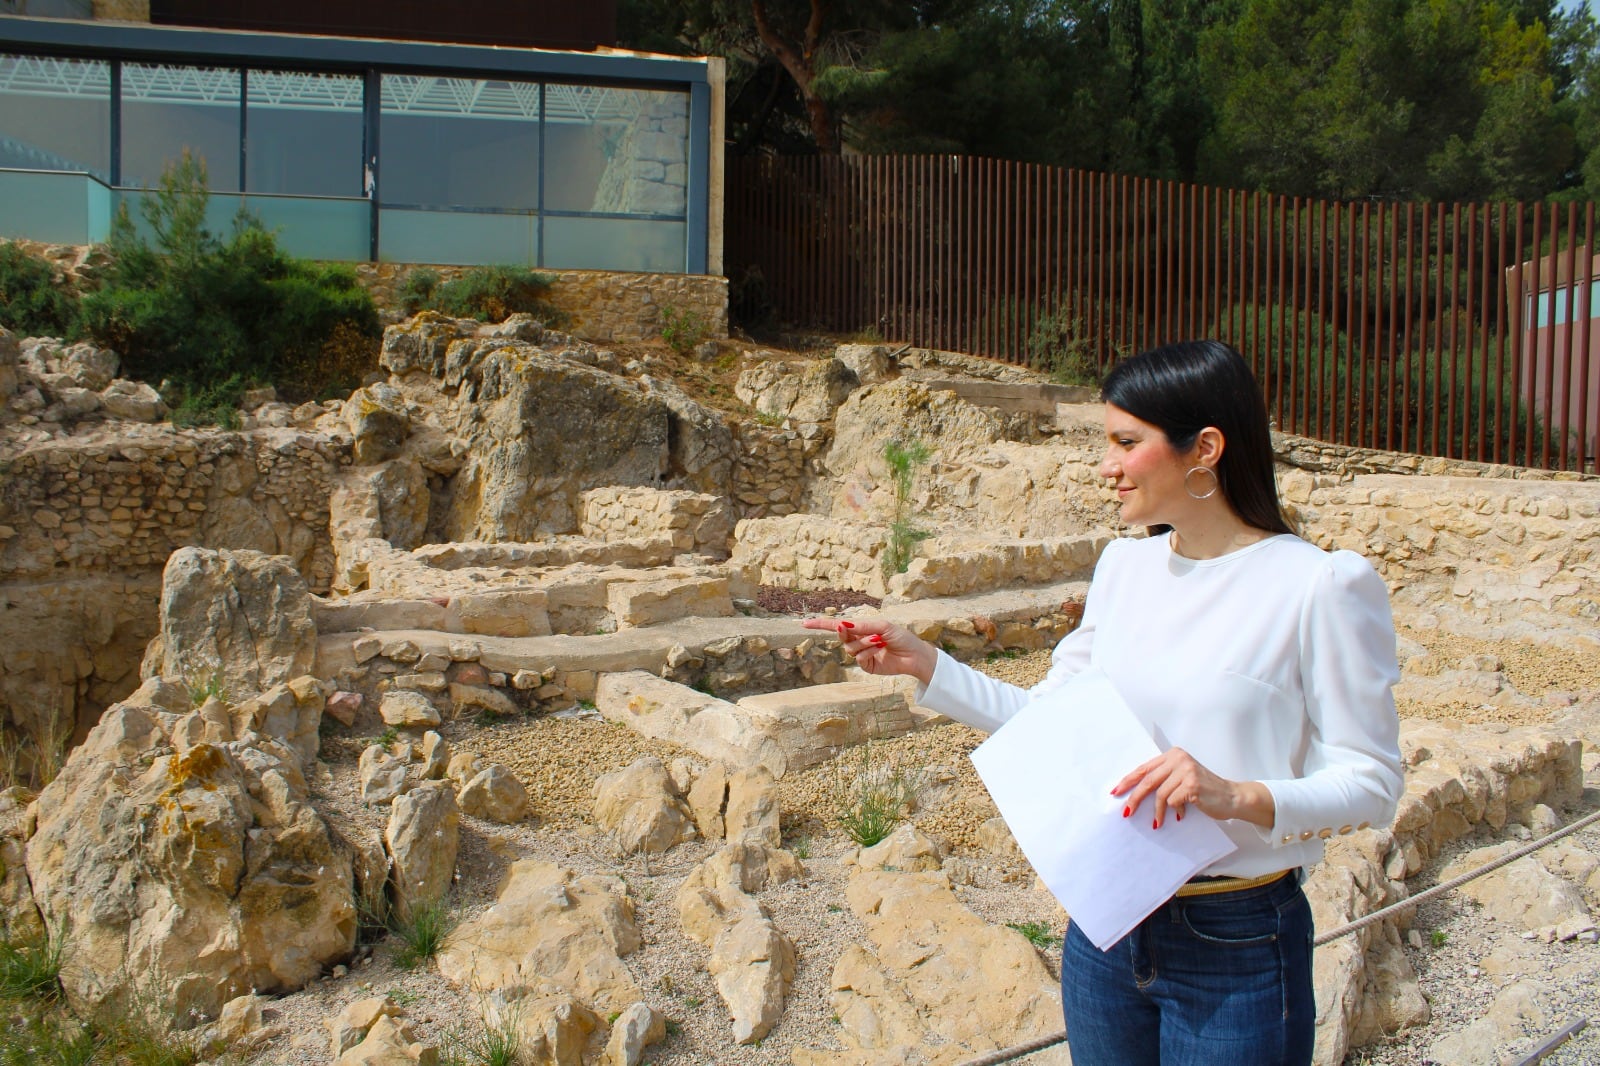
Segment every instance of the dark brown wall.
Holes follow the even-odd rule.
[[[157,24],[277,32],[584,50],[616,44],[616,0],[452,0],[446,5],[433,0],[279,0],[269,5],[247,0],[150,0],[151,22]]]

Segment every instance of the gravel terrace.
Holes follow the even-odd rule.
[[[884,742],[779,782],[786,845],[804,861],[805,877],[761,894],[776,920],[797,942],[797,973],[784,1020],[756,1047],[732,1045],[726,1014],[704,967],[706,952],[681,934],[674,896],[685,875],[712,851],[706,843],[683,844],[663,857],[621,856],[589,821],[594,780],[646,754],[668,759],[689,753],[588,714],[479,726],[467,721],[447,722],[441,730],[456,750],[470,749],[512,768],[535,796],[536,818],[511,828],[463,816],[454,910],[467,919],[492,904],[497,881],[515,859],[535,856],[626,883],[646,947],[624,960],[650,1002],[671,1019],[670,1036],[645,1054],[654,1066],[712,1063],[788,1063],[795,1047],[838,1048],[829,1000],[831,966],[845,946],[862,940],[865,932],[842,900],[854,847],[837,826],[837,774],[857,772],[865,758],[920,771],[925,785],[915,823],[950,843],[973,881],[956,889],[965,904],[992,923],[1046,922],[1059,930],[1063,912],[1026,869],[1001,869],[973,847],[975,829],[995,811],[966,757],[984,735],[961,725],[942,725]],[[1424,907],[1417,922],[1424,946],[1410,952],[1435,1015],[1431,1025],[1351,1056],[1350,1063],[1425,1063],[1429,1044],[1480,1015],[1496,992],[1522,975],[1549,987],[1552,1010],[1511,1053],[1522,1053],[1573,1018],[1594,1012],[1594,987],[1600,987],[1600,946],[1537,943],[1496,927],[1456,898]],[[325,1063],[329,1057],[325,1022],[355,998],[387,992],[403,1005],[425,1039],[441,1040],[480,1028],[483,1006],[478,995],[451,989],[428,964],[409,971],[394,966],[392,940],[365,946],[351,968],[274,1002],[266,1020],[283,1034],[244,1060],[252,1066]],[[1600,658],[1533,641],[1485,643],[1433,631],[1402,630],[1402,635],[1426,648],[1429,662],[1451,664],[1476,653],[1494,653],[1518,692],[1542,698],[1537,710],[1459,707],[1431,708],[1429,714],[1467,721],[1546,720],[1567,702],[1594,710],[1600,687]],[[331,820],[382,832],[388,808],[366,808],[356,796],[356,758],[369,739],[336,731],[323,742],[327,772],[315,784],[315,801]],[[975,663],[986,672],[1026,686],[1048,669],[1048,651]],[[1600,1023],[1544,1061],[1565,1064],[1600,1061]],[[1600,807],[1600,774],[1591,772],[1582,812]],[[1600,829],[1578,837],[1600,855]],[[1059,971],[1059,947],[1043,951],[1052,972]],[[1412,885],[1425,888],[1431,868]]]

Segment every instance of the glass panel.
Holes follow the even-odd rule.
[[[688,179],[688,98],[687,93],[554,84],[547,87],[546,122],[546,150],[551,163],[545,175],[545,208],[551,210],[685,216]]]
[[[362,176],[363,120],[363,79],[357,76],[251,70],[247,82],[247,187],[250,192],[359,197],[364,195]]]
[[[91,178],[73,173],[0,172],[0,234],[51,243],[79,245],[102,241],[108,236],[109,212],[102,201],[109,197],[109,189]]]
[[[380,212],[380,257],[383,261],[448,265],[534,264],[538,218],[530,214],[509,214],[385,209]]]
[[[563,217],[545,217],[544,266],[554,268],[683,273],[685,269],[686,223],[640,220]]]
[[[371,203],[361,198],[325,199],[265,196],[253,194],[229,201],[235,204],[241,199],[247,208],[260,219],[266,229],[276,234],[279,247],[291,255],[316,260],[349,261],[367,260],[370,250]]]
[[[237,191],[240,187],[239,160],[240,77],[238,70],[170,65],[125,64],[122,69],[122,185],[132,187],[156,188],[165,168],[179,159],[186,148],[205,162],[211,191]]]
[[[384,75],[382,82],[380,197],[387,204],[537,209],[539,144],[538,136],[539,90],[538,84],[418,75]]]
[[[234,231],[235,220],[243,198],[237,193],[211,194],[207,199],[203,225],[210,234],[224,241],[230,238]],[[135,189],[118,189],[115,193],[115,201],[119,206],[125,206],[138,233],[147,241],[153,241],[154,235],[144,216],[143,204],[148,194]]]
[[[106,62],[34,56],[0,55],[0,167],[28,169],[82,171],[109,181],[110,79],[109,66]]]

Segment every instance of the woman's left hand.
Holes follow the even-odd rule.
[[[1135,815],[1145,798],[1154,796],[1153,827],[1160,828],[1170,810],[1179,821],[1187,807],[1193,806],[1215,819],[1240,819],[1268,828],[1273,825],[1275,810],[1270,791],[1258,782],[1237,782],[1222,778],[1209,770],[1181,748],[1173,748],[1136,768],[1119,781],[1111,791],[1114,796],[1125,796],[1124,817]]]

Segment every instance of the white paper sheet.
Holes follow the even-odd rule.
[[[1190,805],[1182,822],[1168,816],[1159,830],[1152,828],[1154,801],[1147,798],[1134,817],[1123,818],[1124,800],[1110,796],[1110,789],[1130,770],[1160,753],[1158,747],[1103,672],[1093,668],[1027,706],[974,751],[970,758],[1027,858],[1078,928],[1104,951],[1138,925],[1188,879],[1237,848],[1215,821]]]

